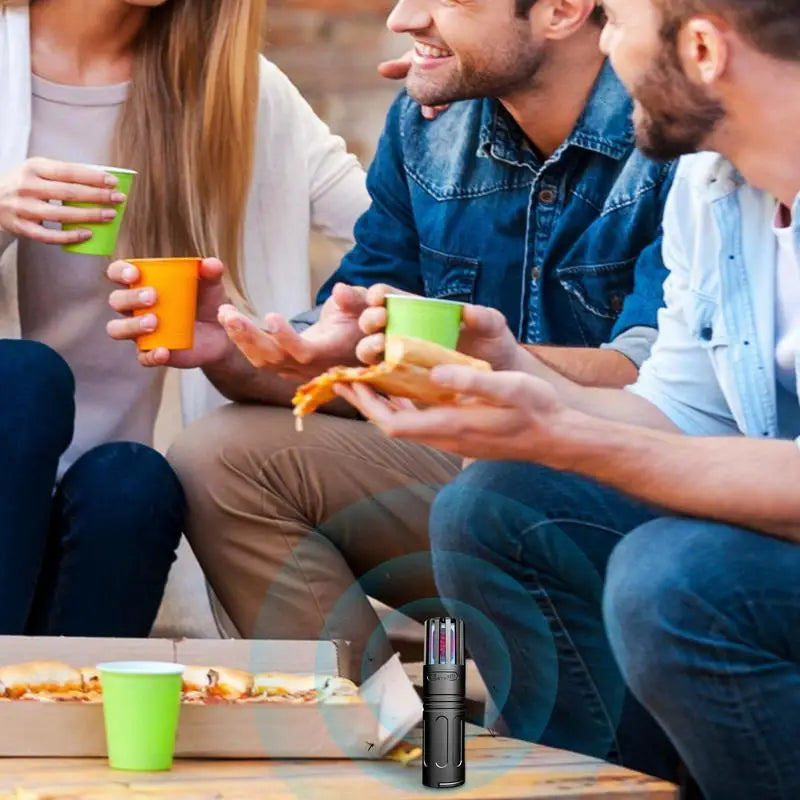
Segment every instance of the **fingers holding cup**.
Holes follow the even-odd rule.
[[[384,358],[385,342],[385,336],[382,332],[371,336],[366,337],[359,342],[356,349],[356,356],[362,363],[370,365],[379,363]]]
[[[111,263],[108,268],[106,274],[108,279],[112,282],[127,286],[131,286],[140,280],[140,274],[135,265],[127,261],[122,260],[118,260]]]
[[[370,307],[364,310],[359,318],[359,327],[362,333],[368,336],[384,331],[387,324],[387,309],[383,306],[377,307]]]
[[[156,315],[158,321],[157,328],[138,337],[137,344],[140,353],[164,348],[171,351],[193,349],[197,313],[198,288],[202,258],[166,258],[161,259],[130,259],[129,263],[138,271],[139,279],[130,286],[132,290],[145,293],[151,289],[155,295],[155,300],[151,306],[142,306],[131,311],[135,318]]]

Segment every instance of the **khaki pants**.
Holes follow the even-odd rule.
[[[168,455],[186,490],[189,510],[186,534],[217,596],[241,634],[247,638],[308,639],[343,639],[351,641],[351,675],[366,678],[392,654],[389,644],[367,595],[418,619],[441,613],[432,575],[428,537],[428,515],[435,493],[460,471],[458,459],[419,445],[390,440],[369,423],[318,414],[307,419],[304,433],[296,433],[290,410],[259,406],[230,405],[199,421],[182,434]]]

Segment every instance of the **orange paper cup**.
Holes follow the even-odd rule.
[[[136,340],[139,351],[144,352],[163,347],[172,350],[190,350],[194,343],[194,326],[196,315],[199,274],[201,258],[161,258],[157,259],[125,259],[139,270],[140,280],[131,288],[138,289],[148,287],[156,289],[158,302],[149,308],[135,311],[133,316],[141,316],[152,313],[158,318],[158,324],[155,332],[141,336]]]

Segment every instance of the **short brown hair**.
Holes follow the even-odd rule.
[[[523,18],[527,17],[536,1],[537,0],[515,0],[515,5],[516,15]],[[606,20],[605,14],[603,8],[600,6],[596,6],[591,15],[590,19],[599,25],[604,25]]]
[[[796,0],[658,0],[665,17],[664,31],[666,36],[674,36],[692,15],[706,13],[716,14],[725,19],[744,37],[765,54],[784,60],[800,61],[800,3]]]

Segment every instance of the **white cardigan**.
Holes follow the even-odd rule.
[[[248,206],[244,250],[244,282],[251,301],[260,316],[272,310],[291,317],[310,306],[309,233],[312,227],[334,238],[352,242],[354,223],[370,204],[363,171],[355,157],[347,153],[344,141],[330,132],[283,73],[266,59],[261,60],[260,96],[254,173]],[[0,0],[0,176],[10,172],[27,158],[31,119],[31,74],[28,0]],[[0,231],[0,338],[18,338],[21,333],[17,301],[17,267],[15,239]],[[199,370],[187,370],[181,376],[184,421],[192,421],[225,401]]]

